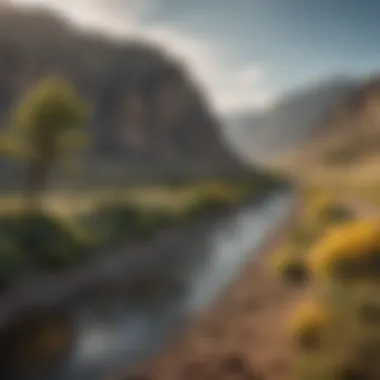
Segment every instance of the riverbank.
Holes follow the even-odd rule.
[[[164,313],[179,302],[179,323],[188,308],[198,307],[199,297],[214,298],[215,288],[220,281],[224,282],[234,274],[226,274],[242,260],[247,257],[248,249],[259,236],[266,236],[259,231],[275,227],[279,222],[278,217],[287,202],[288,197],[275,192],[266,200],[255,199],[227,211],[213,213],[187,226],[166,229],[157,234],[150,243],[121,245],[113,254],[101,255],[90,266],[84,266],[62,276],[48,276],[16,288],[1,297],[1,322],[3,327],[20,315],[28,316],[28,310],[43,314],[50,310],[66,315],[70,319],[75,316],[80,324],[76,326],[78,344],[70,356],[75,360],[75,368],[71,378],[82,379],[80,373],[89,371],[93,374],[98,373],[98,365],[102,373],[109,374],[109,369],[121,367],[129,349],[128,336],[118,334],[121,338],[103,347],[108,352],[106,356],[94,359],[82,364],[78,362],[85,353],[82,349],[82,342],[86,347],[89,334],[97,334],[95,325],[85,318],[82,324],[78,308],[95,318],[104,319],[105,326],[109,326],[107,321],[108,317],[102,314],[109,310],[111,319],[114,301],[127,310],[114,316],[122,320],[126,318],[124,327],[105,327],[111,331],[119,328],[121,332],[129,328],[128,315],[132,309],[135,313],[141,310],[158,307]],[[192,290],[191,272],[202,274],[196,268],[206,266],[212,261],[211,273],[204,272],[203,279],[196,280],[196,289]],[[141,332],[145,332],[154,326],[153,319]],[[10,355],[9,345],[3,344],[6,354],[3,359]],[[12,333],[1,342],[11,341],[15,343]],[[120,356],[120,361],[112,368],[112,362]],[[213,255],[222,256],[214,263]],[[208,290],[208,278],[211,282],[211,286]],[[103,379],[106,375],[99,375],[98,379]],[[278,211],[276,204],[282,205]],[[252,235],[248,230],[257,232]],[[15,347],[15,356],[19,350]],[[208,295],[204,295],[203,287]]]
[[[181,380],[186,379],[221,379],[226,378],[279,380],[284,378],[292,360],[292,356],[283,325],[296,302],[303,296],[304,292],[278,282],[268,273],[266,255],[278,246],[296,221],[297,205],[291,214],[258,250],[254,251],[241,273],[234,282],[209,309],[202,312],[191,323],[186,332],[173,338],[171,343],[159,354],[147,363],[142,364],[140,369],[136,369],[141,379]],[[123,373],[113,378],[121,380],[136,379],[129,373]]]
[[[14,195],[8,196],[4,194],[0,196],[0,240],[2,248],[0,255],[0,293],[6,292],[8,288],[25,279],[29,284],[32,277],[39,277],[47,275],[60,275],[74,268],[89,264],[102,252],[108,253],[121,244],[130,243],[138,243],[143,244],[152,240],[155,234],[170,227],[185,226],[215,212],[222,213],[254,199],[258,200],[277,188],[281,187],[279,182],[269,184],[264,188],[246,180],[231,182],[218,180],[190,184],[168,185],[112,190],[100,190],[69,192],[58,194],[47,194],[38,210],[31,211],[22,206],[23,197]]]

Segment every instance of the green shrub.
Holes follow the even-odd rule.
[[[0,261],[5,263],[3,271],[9,275],[30,266],[46,269],[60,269],[69,266],[73,263],[84,257],[86,249],[85,243],[67,223],[60,219],[52,216],[40,213],[29,213],[23,215],[3,217],[0,223]]]
[[[32,266],[32,258],[23,251],[21,247],[16,240],[10,236],[2,234],[0,237],[0,289],[6,286],[15,276],[28,268]]]
[[[167,211],[155,210],[148,212],[144,213],[139,229],[137,236],[143,238],[147,236],[151,236],[155,232],[165,228],[172,227],[184,224],[186,222],[186,218],[182,214]]]
[[[90,230],[97,236],[100,242],[117,242],[121,240],[143,240],[149,238],[160,229],[170,227],[182,221],[179,215],[169,211],[157,210],[146,211],[127,203],[109,203],[101,206],[92,214],[88,215],[85,222]]]
[[[103,241],[107,242],[116,241],[123,239],[131,238],[141,224],[142,222],[142,214],[137,208],[132,205],[123,203],[105,203],[97,208],[94,212],[90,214],[85,222],[90,230],[98,237],[99,242]]]

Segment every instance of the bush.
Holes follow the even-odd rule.
[[[32,257],[26,254],[16,240],[16,239],[11,236],[7,235],[0,235],[0,289],[4,289],[11,280],[19,273],[23,271],[28,269],[32,264]]]
[[[156,232],[161,229],[177,225],[184,222],[184,218],[179,213],[175,213],[171,211],[156,210],[146,211],[127,203],[110,203],[102,205],[92,214],[88,215],[87,219],[85,223],[93,233],[98,237],[98,241],[107,243],[112,242],[117,242],[121,240],[143,240],[149,238]]]
[[[319,304],[309,301],[300,307],[296,312],[291,321],[290,327],[293,340],[298,348],[305,352],[315,351],[319,349],[321,346],[324,334],[329,326],[330,320],[326,310]]]
[[[93,233],[97,237],[99,242],[106,242],[117,241],[121,239],[133,238],[133,236],[142,224],[142,214],[140,210],[133,205],[122,203],[106,203],[99,206],[94,212],[90,214],[85,222]]]
[[[149,235],[150,235],[159,230],[183,224],[186,220],[183,215],[179,213],[156,210],[154,211],[144,213],[142,220],[140,232],[142,233],[139,235],[143,237]]]
[[[326,235],[309,253],[309,264],[314,273],[319,276],[323,275],[336,279],[347,281],[361,278],[376,277],[380,275],[380,227],[376,222],[370,221],[355,221],[333,228]]]
[[[70,265],[84,256],[86,248],[85,244],[71,227],[62,220],[46,214],[38,213],[29,213],[24,215],[3,217],[0,223],[0,260],[6,263],[4,266],[9,274],[16,270],[20,270],[24,267],[30,265],[47,269],[59,269]]]
[[[299,351],[308,353],[300,356],[292,378],[294,380],[352,380],[361,379],[376,380],[380,378],[380,368],[378,361],[380,350],[380,306],[378,302],[380,278],[380,224],[374,220],[356,220],[350,211],[326,197],[311,194],[301,217],[302,231],[317,231],[314,239],[301,235],[295,243],[297,249],[314,242],[306,257],[306,265],[313,276],[313,294],[315,301],[310,303],[297,312],[293,319],[292,336]]]

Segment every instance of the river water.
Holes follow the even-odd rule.
[[[196,257],[191,261],[177,260],[167,261],[156,267],[165,278],[172,277],[176,280],[170,282],[169,289],[157,294],[154,289],[149,289],[141,299],[130,299],[121,293],[114,296],[107,295],[103,306],[91,306],[85,305],[76,311],[76,340],[69,358],[61,368],[48,376],[47,380],[103,380],[113,371],[133,365],[157,351],[169,339],[171,334],[185,326],[186,322],[200,310],[211,303],[231,282],[238,274],[239,270],[251,256],[252,251],[258,248],[273,233],[290,213],[292,205],[292,194],[283,192],[271,195],[260,202],[243,207],[233,214],[213,222],[204,235],[192,244],[182,248],[181,257]]]

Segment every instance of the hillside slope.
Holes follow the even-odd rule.
[[[186,69],[158,48],[136,41],[118,41],[98,35],[86,33],[76,29],[58,17],[42,10],[5,8],[0,10],[0,126],[6,126],[9,107],[26,88],[45,75],[60,73],[73,80],[87,100],[94,106],[95,113],[88,126],[94,138],[94,147],[87,155],[87,173],[91,173],[91,181],[115,178],[119,181],[135,178],[196,177],[211,175],[237,175],[248,170],[224,145],[218,122],[209,110],[207,102],[192,81]]]
[[[260,112],[248,112],[232,115],[226,120],[228,131],[238,145],[253,159],[271,160],[273,156],[280,155],[324,134],[323,120],[327,117],[330,110],[335,104],[343,100],[355,87],[355,79],[343,77],[335,77],[319,83],[309,85],[301,89],[282,96],[270,109]]]
[[[320,181],[351,186],[360,184],[363,186],[380,181],[380,78],[374,77],[355,87],[346,99],[334,105],[328,116],[319,127],[325,132],[319,138],[306,142],[292,151],[278,158],[273,166],[298,176],[304,177],[311,173],[315,181]]]

